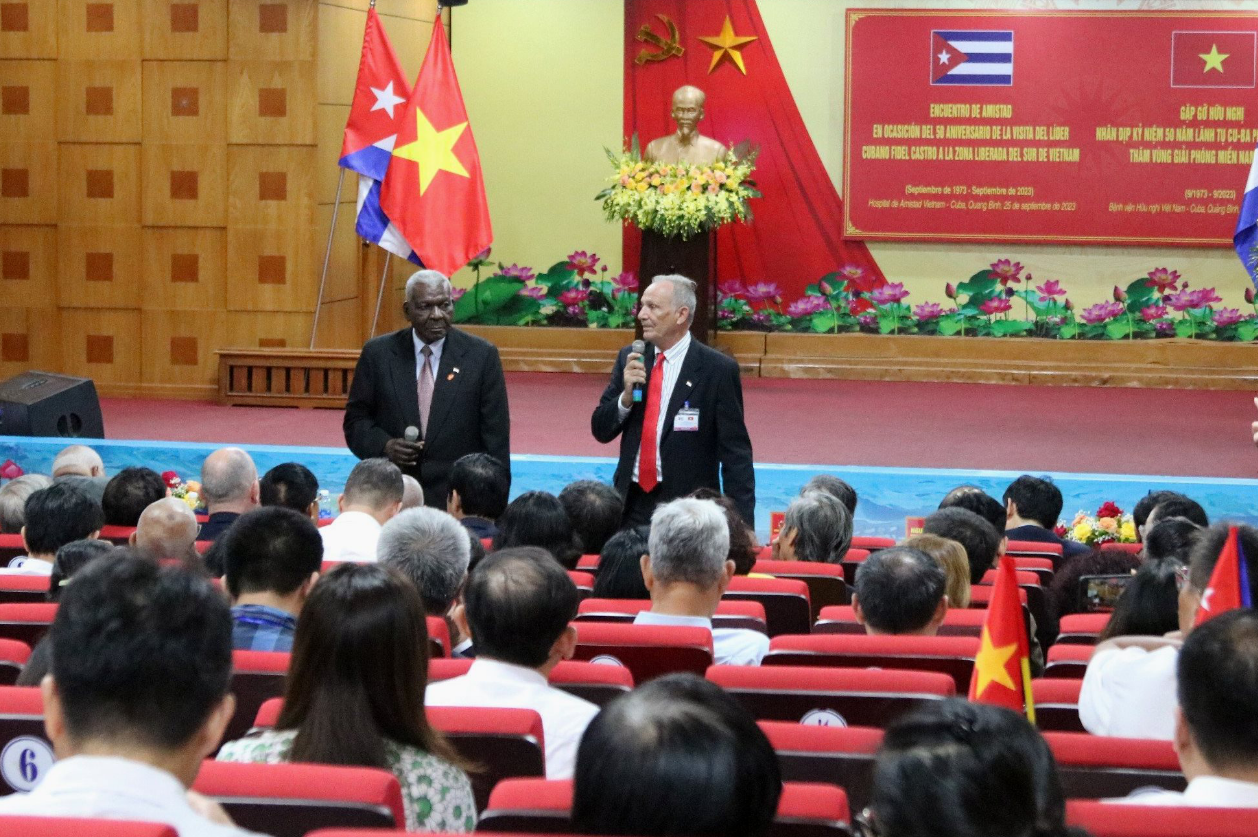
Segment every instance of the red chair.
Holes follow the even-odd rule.
[[[900,716],[927,702],[956,695],[956,685],[948,675],[935,672],[852,669],[803,666],[778,667],[730,666],[717,665],[708,669],[706,676],[740,700],[758,720],[784,721],[819,726],[866,726],[883,728]]]
[[[1100,545],[1100,550],[1121,552],[1133,555],[1139,555],[1143,547],[1142,543],[1129,543],[1107,542]]]
[[[882,730],[860,727],[818,727],[761,720],[759,724],[777,754],[784,782],[818,782],[838,785],[845,789],[853,810],[861,810],[869,804],[872,788],[872,773],[875,756],[883,736]]]
[[[7,566],[11,559],[28,554],[21,534],[0,534],[0,566]]]
[[[1078,613],[1064,616],[1060,621],[1059,632],[1056,643],[1061,644],[1095,645],[1098,641],[1100,633],[1104,630],[1110,619],[1111,613]]]
[[[1064,792],[1067,798],[1093,799],[1125,796],[1137,788],[1152,786],[1181,791],[1187,786],[1172,744],[1168,741],[1104,737],[1080,733],[1050,731],[1042,733],[1057,761]]]
[[[31,648],[23,642],[7,639],[0,639],[0,686],[10,686],[16,682],[22,670],[29,659],[31,652]]]
[[[26,603],[8,603],[0,604],[0,638],[15,640],[32,647],[47,633],[55,617],[59,605],[49,602],[30,602]]]
[[[1078,700],[1083,680],[1056,678],[1038,678],[1032,680],[1032,689],[1037,725],[1041,730],[1072,732],[1086,732],[1082,724],[1078,711]]]
[[[549,679],[551,685],[597,705],[602,706],[618,695],[631,691],[634,686],[632,674],[627,668],[573,660],[560,661],[552,670]],[[430,661],[428,675],[429,682],[448,679],[466,674],[473,661],[469,659],[435,659]]]
[[[845,582],[850,589],[854,585],[856,573],[860,566],[868,557],[871,554],[869,550],[863,549],[849,549],[840,563],[840,567],[843,569]]]
[[[600,558],[600,555],[582,555],[578,560],[576,570],[592,574],[597,575]]]
[[[576,621],[632,623],[637,614],[651,608],[651,600],[609,599],[591,599],[580,601]],[[767,624],[764,606],[757,601],[723,600],[718,603],[712,622],[714,628],[737,628],[755,630],[767,634]]]
[[[962,636],[979,637],[987,611],[964,608],[951,608],[946,613],[938,632],[938,636]],[[857,622],[853,608],[848,606],[824,608],[812,630],[812,634],[865,634],[864,626]]]
[[[1047,542],[1011,540],[1007,542],[1006,553],[1014,557],[1041,557],[1048,558],[1055,566],[1061,563],[1063,549],[1060,544]]]
[[[850,598],[842,566],[838,564],[833,564],[803,561],[777,561],[760,559],[752,568],[752,572],[769,574],[778,579],[791,579],[803,581],[807,587],[812,608],[811,620],[815,620],[821,609],[826,606],[847,604]]]
[[[772,639],[769,651],[761,664],[790,666],[797,665],[897,669],[940,672],[950,675],[962,693],[968,688],[980,640],[970,637],[888,636],[822,634],[780,636]]]
[[[404,828],[406,824],[400,784],[392,772],[383,769],[295,763],[263,764],[204,761],[191,789],[219,802],[239,827],[277,837],[300,837],[317,828]]]
[[[581,598],[585,598],[592,595],[594,582],[594,575],[588,572],[571,570],[567,573],[574,583]]]
[[[0,834],[28,837],[126,837],[179,837],[174,827],[166,824],[133,821],[33,816],[14,816],[0,815]]]
[[[429,654],[430,658],[449,657],[451,650],[451,639],[448,626],[444,618],[437,616],[426,616]]]
[[[1054,577],[1054,567],[1051,559],[1038,557],[1012,555],[1016,571],[1033,572],[1038,575],[1041,585],[1048,586]]]
[[[0,771],[0,795],[31,790],[54,761],[53,749],[47,740],[44,725],[42,697],[39,687],[0,686],[0,751],[7,750],[11,744],[19,750],[16,764],[26,764],[28,769]],[[1,827],[0,833],[7,833]]]
[[[130,536],[135,533],[137,527],[131,526],[103,525],[100,531],[99,538],[108,541],[117,545],[125,546],[129,544]]]
[[[236,699],[235,712],[224,733],[223,742],[230,741],[243,737],[251,727],[260,707],[269,699],[282,696],[290,657],[289,653],[279,652],[233,650],[233,671],[231,689]]]
[[[608,623],[573,622],[578,632],[575,659],[623,666],[631,672],[635,683],[640,684],[664,674],[688,671],[701,676],[713,662],[713,639],[710,631],[702,627],[657,626]]]
[[[1189,835],[1216,837],[1252,837],[1258,833],[1258,809],[1165,806],[1155,805],[1114,804],[1091,800],[1068,800],[1067,805],[1067,821],[1070,825],[1083,828],[1094,837],[1183,837]]]
[[[804,582],[793,579],[767,579],[736,576],[732,580],[723,597],[728,600],[749,600],[761,602],[765,609],[768,631],[770,636],[794,633],[806,633],[811,629],[812,613],[808,587]]]
[[[851,547],[855,549],[861,549],[871,551],[875,551],[895,546],[895,539],[887,537],[863,536],[854,536],[851,543]]]
[[[1061,644],[1054,644],[1047,649],[1044,677],[1055,678],[1082,679],[1086,671],[1088,663],[1095,649],[1092,645]]]
[[[48,576],[38,575],[0,575],[0,603],[41,603],[46,602],[50,587],[50,581]]]
[[[205,554],[213,544],[213,541],[203,541],[199,540],[194,542],[194,548],[198,554]]]

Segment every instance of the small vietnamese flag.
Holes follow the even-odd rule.
[[[993,593],[982,631],[980,648],[976,658],[969,693],[970,701],[1002,706],[1024,712],[1031,722],[1035,722],[1034,703],[1031,695],[1029,655],[1029,645],[1016,578],[1015,566],[1012,557],[1002,556],[1000,561]]]
[[[1201,598],[1194,621],[1194,627],[1229,610],[1244,607],[1252,607],[1251,592],[1248,576],[1248,567],[1238,536],[1237,527],[1230,527],[1227,538],[1217,560],[1208,585]]]
[[[492,233],[481,166],[440,17],[434,22],[430,43],[411,95],[399,118],[393,156],[382,186],[380,204],[425,265],[449,276],[492,244]]]

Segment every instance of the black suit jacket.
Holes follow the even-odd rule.
[[[1009,540],[1048,543],[1054,543],[1063,546],[1063,561],[1090,552],[1090,548],[1084,544],[1060,538],[1052,531],[1039,526],[1029,524],[1007,530],[1003,533]]]
[[[426,505],[445,509],[448,475],[453,462],[463,455],[476,452],[489,453],[510,468],[510,418],[505,380],[498,351],[490,342],[456,329],[448,330],[437,372],[423,452],[419,466],[406,471],[422,483]],[[403,437],[407,426],[420,427],[415,353],[411,327],[368,341],[361,353],[350,389],[343,425],[347,445],[358,458],[382,457],[388,440]]]
[[[663,476],[661,502],[682,497],[703,486],[721,491],[732,499],[747,523],[754,524],[755,488],[751,442],[744,421],[742,389],[738,364],[730,357],[697,342],[691,342],[666,409],[663,430],[659,441]],[[614,483],[622,495],[627,494],[641,440],[645,402],[635,404],[621,424],[617,404],[623,391],[623,374],[630,347],[620,350],[609,383],[591,417],[592,436],[604,444],[620,435],[620,453]],[[685,403],[699,410],[698,431],[673,431],[674,418]],[[644,358],[649,380],[653,373],[655,348],[649,344]]]

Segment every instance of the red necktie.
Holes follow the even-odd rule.
[[[658,484],[657,464],[657,428],[661,406],[665,356],[660,353],[649,382],[644,414],[641,445],[639,456],[639,477],[638,482],[644,492],[650,493]]]

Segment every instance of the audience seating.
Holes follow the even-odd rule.
[[[594,582],[595,580],[594,575],[588,572],[571,570],[567,572],[577,588],[580,597],[584,599],[592,595]]]
[[[1083,828],[1093,837],[1183,837],[1190,834],[1205,837],[1252,837],[1258,833],[1258,809],[1165,806],[1159,805],[1119,805],[1091,800],[1068,800],[1067,805],[1067,821],[1070,825]]]
[[[199,554],[205,554],[214,543],[213,541],[205,541],[199,540],[194,542],[195,551]]]
[[[590,599],[580,602],[576,620],[584,622],[602,622],[631,623],[639,612],[650,610],[652,602],[648,599],[635,600],[627,599]],[[757,601],[723,600],[718,603],[712,622],[714,628],[741,628],[767,633],[767,624],[764,606]]]
[[[994,591],[994,585],[984,585],[980,584],[971,586],[971,601],[969,607],[976,609],[986,609],[990,604],[992,595]],[[1026,589],[1020,586],[1018,590],[1019,600],[1026,611],[1028,600]]]
[[[950,608],[946,613],[938,632],[938,636],[960,636],[979,637],[987,614],[985,610],[980,610],[965,608]],[[856,620],[853,608],[849,606],[834,606],[823,609],[812,629],[812,634],[865,634],[865,628]]]
[[[406,824],[400,784],[392,772],[385,769],[308,764],[260,764],[207,761],[202,764],[192,789],[219,802],[239,827],[277,837],[302,837],[312,829],[328,827],[403,828]]]
[[[50,586],[49,576],[38,575],[6,574],[0,576],[0,603],[33,603],[46,602]]]
[[[807,585],[801,581],[793,579],[763,578],[751,578],[743,576],[734,576],[723,597],[729,600],[750,600],[757,601],[764,605],[769,636],[776,636],[782,634],[807,633],[811,628],[813,614]]]
[[[857,571],[862,563],[866,560],[871,553],[865,549],[849,549],[845,554],[839,565],[842,568],[846,585],[850,588],[854,586]]]
[[[573,660],[566,660],[558,663],[551,671],[549,681],[551,685],[596,704],[602,706],[617,696],[633,689],[634,683],[632,675],[627,668]],[[467,673],[473,661],[469,659],[435,659],[430,661],[428,675],[429,682],[448,679]],[[267,708],[265,704],[259,714]]]
[[[886,537],[862,536],[853,536],[851,544],[851,548],[872,551],[888,548],[895,546],[896,541],[892,538]]]
[[[0,566],[7,566],[12,559],[27,554],[22,536],[19,534],[0,534]]]
[[[777,754],[784,782],[816,782],[833,784],[845,789],[853,810],[861,810],[869,804],[872,787],[872,772],[875,756],[883,736],[882,730],[860,727],[819,727],[762,720],[759,724]]]
[[[575,570],[589,573],[593,575],[597,575],[600,560],[601,556],[597,554],[584,554],[579,557]]]
[[[429,654],[430,658],[449,657],[451,652],[451,640],[448,626],[444,618],[437,616],[426,616]]]
[[[1032,680],[1032,689],[1037,725],[1041,730],[1048,730],[1070,732],[1086,732],[1078,715],[1078,700],[1083,680],[1058,678],[1038,678]]]
[[[763,661],[764,665],[798,665],[896,669],[941,672],[952,676],[959,692],[967,692],[980,640],[972,637],[883,636],[832,634],[778,636],[772,639],[769,651]]]
[[[1016,556],[1011,556],[1016,570],[1024,572],[1032,572],[1039,576],[1040,584],[1046,586],[1051,583],[1055,572],[1052,560],[1045,558],[1029,556]]]
[[[1083,679],[1087,666],[1094,650],[1094,646],[1071,644],[1056,644],[1047,648],[1044,677],[1055,678]]]
[[[1048,542],[1009,540],[1006,547],[1006,554],[1016,557],[1045,557],[1051,560],[1055,566],[1061,563],[1063,549],[1060,544]]]
[[[251,727],[260,707],[268,699],[282,697],[290,656],[287,652],[243,651],[233,651],[233,672],[231,688],[236,700],[235,712],[224,733],[223,740],[230,741],[242,737]]]
[[[42,696],[39,687],[0,686],[0,751],[4,751],[12,743],[23,738],[34,739],[33,745],[37,747],[41,743],[51,754],[51,746],[47,741],[44,725]],[[0,796],[29,788],[15,788],[6,780],[4,772],[0,772]],[[4,829],[0,827],[0,833],[7,833]]]
[[[948,675],[936,672],[831,668],[806,666],[768,667],[716,665],[708,669],[706,677],[736,697],[760,720],[786,721],[818,726],[866,726],[882,728],[903,714],[926,702],[956,695],[956,685]]]
[[[28,602],[24,603],[0,603],[0,638],[15,640],[32,647],[46,634],[55,617],[58,605],[50,602]]]
[[[846,605],[850,600],[843,569],[840,565],[805,561],[775,561],[761,559],[752,568],[752,573],[764,573],[780,579],[792,579],[804,582],[807,587],[812,608],[811,619],[815,620],[823,607],[833,605]]]
[[[635,682],[640,684],[663,674],[686,671],[702,676],[708,667],[713,664],[713,641],[711,631],[701,627],[661,626],[587,622],[576,622],[578,639],[575,659],[621,665],[629,669]]]
[[[31,648],[24,643],[17,640],[5,639],[0,639],[0,686],[10,686],[16,682],[31,653]]]
[[[1064,791],[1067,798],[1093,799],[1125,796],[1137,788],[1155,786],[1182,791],[1186,785],[1173,745],[1168,741],[1103,737],[1084,733],[1047,731],[1043,734],[1057,761]]]
[[[1099,636],[1108,624],[1111,614],[1107,613],[1080,613],[1067,615],[1061,618],[1059,626],[1059,634],[1055,643],[1064,644],[1094,645],[1098,642]]]
[[[110,542],[116,545],[127,546],[131,535],[135,533],[136,527],[130,526],[104,525],[100,531],[99,538]]]
[[[174,827],[167,824],[132,821],[32,816],[0,816],[0,834],[28,837],[95,837],[179,837]]]

